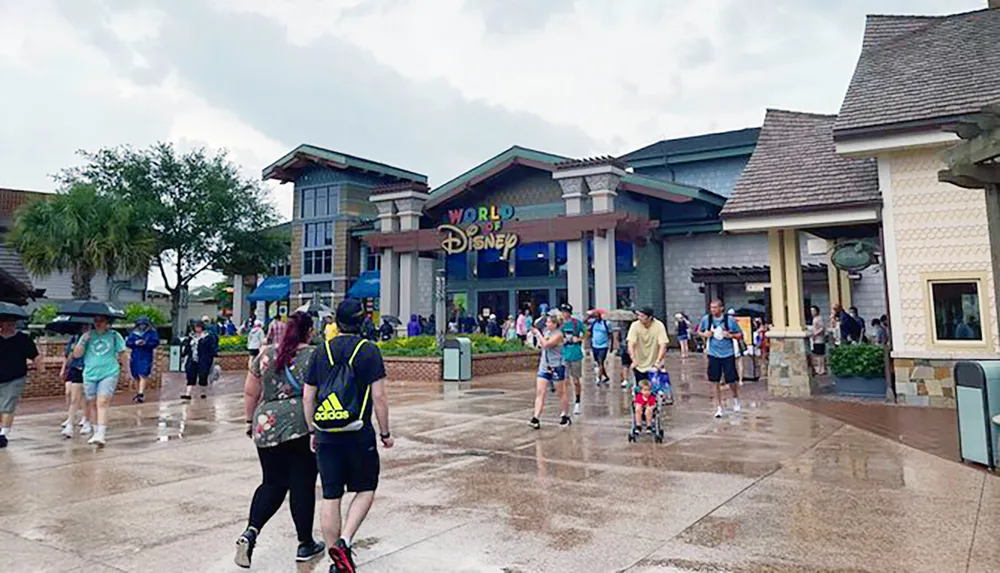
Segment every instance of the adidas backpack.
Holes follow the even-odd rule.
[[[313,417],[313,423],[317,430],[325,432],[357,432],[365,426],[363,418],[368,402],[371,389],[367,384],[362,394],[354,380],[353,362],[361,347],[369,341],[361,339],[354,349],[347,364],[334,362],[329,341],[324,344],[331,369],[326,379],[322,381],[317,393],[317,407]]]

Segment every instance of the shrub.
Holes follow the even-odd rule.
[[[395,338],[389,341],[377,343],[384,356],[415,357],[429,357],[440,356],[441,353],[437,350],[434,336],[414,336],[416,337]],[[512,341],[505,341],[497,337],[491,337],[479,334],[466,335],[471,341],[473,354],[521,352],[525,350],[525,346],[518,340]]]
[[[154,326],[163,326],[169,323],[168,319],[158,307],[148,304],[135,302],[127,304],[124,308],[126,316],[125,321],[129,323],[133,323],[139,318],[143,316],[147,317]]]
[[[247,335],[224,336],[219,336],[219,352],[241,352],[246,350],[247,339]]]
[[[844,378],[855,377],[874,379],[884,377],[885,360],[883,347],[869,344],[846,344],[832,348],[830,355],[830,372],[835,376]]]
[[[53,320],[58,314],[58,306],[51,304],[42,304],[32,312],[29,322],[34,325],[42,325],[47,324]]]

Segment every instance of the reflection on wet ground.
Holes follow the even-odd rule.
[[[761,573],[895,571],[906,572],[997,571],[1000,558],[1000,484],[995,477],[885,439],[818,412],[767,399],[761,386],[746,384],[743,413],[713,420],[701,360],[693,357],[686,363],[673,359],[677,404],[664,410],[665,444],[626,442],[628,400],[621,390],[585,384],[582,413],[568,429],[557,426],[557,404],[548,404],[540,432],[528,427],[533,397],[531,374],[502,375],[443,386],[401,383],[391,384],[393,431],[398,447],[383,453],[383,472],[377,505],[355,542],[361,571],[648,571]],[[237,571],[230,559],[260,473],[253,446],[245,436],[238,376],[207,399],[182,404],[168,385],[164,401],[114,407],[108,447],[99,451],[59,436],[60,411],[20,417],[9,449],[0,452],[0,542],[3,571]],[[262,533],[253,568],[260,571],[292,571],[296,542],[290,518],[284,509]],[[326,571],[326,562],[299,565],[297,571]]]

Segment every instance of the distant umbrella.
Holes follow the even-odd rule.
[[[630,310],[616,309],[605,312],[603,317],[605,320],[621,322],[631,322],[637,319],[636,313]]]
[[[121,318],[125,318],[125,313],[121,310],[114,307],[108,303],[100,301],[73,301],[62,304],[59,308],[59,313],[62,315],[92,317],[104,316],[110,319]]]
[[[60,315],[45,326],[46,329],[60,334],[76,335],[82,332],[84,326],[93,326],[94,321],[92,317],[76,316]]]
[[[311,301],[297,308],[296,308],[294,312],[300,312],[316,316],[325,316],[332,315],[332,309],[329,307],[311,299]]]
[[[396,327],[401,326],[402,322],[398,317],[391,315],[382,315],[381,317],[383,321],[389,323],[391,326]]]
[[[19,320],[25,320],[29,318],[29,316],[25,310],[21,307],[7,302],[0,302],[0,319],[4,319],[8,320],[12,319]]]

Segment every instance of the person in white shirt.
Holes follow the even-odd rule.
[[[259,354],[261,347],[265,344],[266,336],[265,332],[263,330],[263,324],[261,320],[256,320],[247,337],[247,348],[251,357],[255,357]]]

